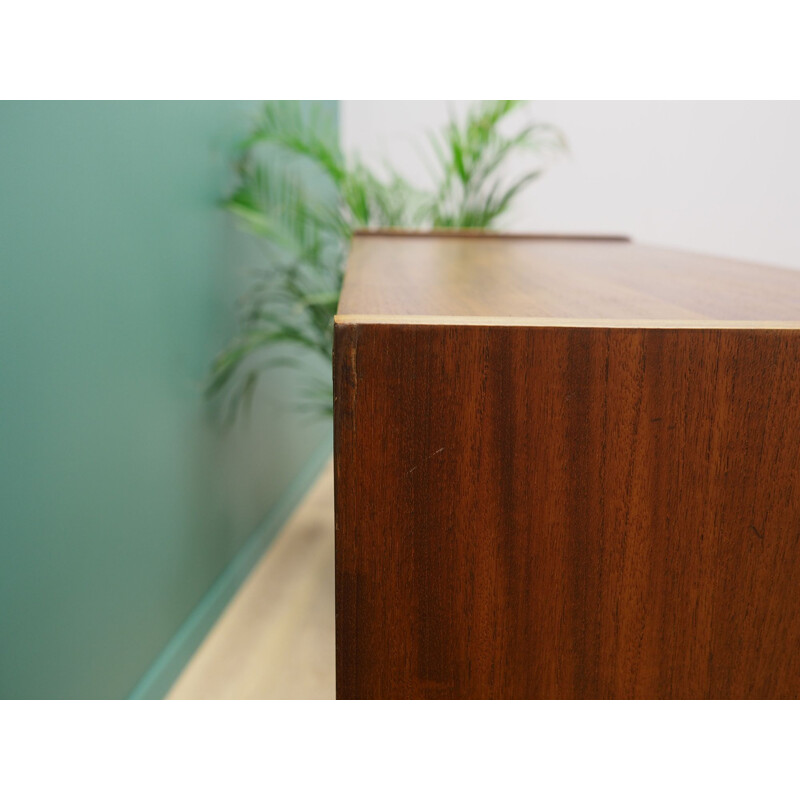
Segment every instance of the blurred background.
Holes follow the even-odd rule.
[[[558,125],[568,139],[570,152],[516,202],[501,226],[510,230],[554,232],[622,232],[641,242],[796,268],[800,266],[800,242],[796,222],[800,201],[800,164],[795,145],[800,129],[800,104],[792,102],[535,101],[525,111],[529,118]],[[359,151],[368,163],[377,165],[387,160],[420,183],[431,180],[419,152],[424,151],[424,132],[442,125],[452,113],[464,113],[470,104],[465,101],[343,101],[340,105],[341,135],[345,149]],[[523,156],[514,155],[507,166],[511,172],[518,169]]]
[[[454,159],[437,160],[427,135],[469,116],[469,102],[307,101],[269,116],[259,102],[0,102],[0,270],[0,698],[112,698],[165,696],[277,536],[330,458],[330,417],[302,405],[309,377],[325,385],[327,337],[350,233],[360,225],[379,227],[396,218],[381,206],[407,194],[408,185],[434,196]],[[535,102],[514,110],[520,126],[539,121],[555,126],[566,142],[492,226],[532,232],[623,233],[638,241],[794,268],[800,267],[800,240],[795,219],[800,208],[800,103],[773,102]],[[273,590],[280,579],[298,585],[305,545],[299,538],[292,569],[274,566],[261,575],[268,588],[250,606],[254,629],[290,595]],[[282,629],[252,657],[254,665],[281,659],[280,646],[300,634],[303,599],[268,625]],[[219,419],[229,382],[238,374],[248,411],[235,406],[232,421]],[[332,631],[314,661],[323,696],[332,675]],[[527,175],[529,153],[512,148],[501,166],[504,176]],[[304,585],[308,594],[319,581],[330,594],[333,566],[318,562]],[[261,353],[266,344],[295,344],[290,360]],[[253,140],[274,148],[252,167]],[[320,168],[284,175],[300,159]],[[287,672],[303,671],[305,661],[283,660]],[[274,306],[299,316],[297,324],[275,315]],[[281,281],[260,283],[267,263]],[[300,240],[302,255],[287,260],[283,254]],[[220,377],[223,396],[207,390]]]

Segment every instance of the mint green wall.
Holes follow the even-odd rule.
[[[201,394],[207,364],[231,330],[233,301],[248,263],[258,256],[254,244],[236,232],[215,204],[228,183],[229,144],[244,132],[249,104],[199,102],[125,103],[5,103],[0,103],[0,657],[0,697],[125,697],[130,693],[296,475],[329,436],[329,427],[290,412],[293,373],[271,374],[259,394],[250,423],[223,434],[210,419]]]

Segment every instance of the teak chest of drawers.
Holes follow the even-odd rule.
[[[336,617],[338,698],[800,698],[800,273],[632,244],[623,239],[372,234],[354,240],[335,330]]]

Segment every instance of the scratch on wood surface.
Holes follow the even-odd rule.
[[[441,447],[425,459],[422,463],[423,464],[427,463],[430,459],[442,452],[446,448]],[[412,474],[420,465],[414,465],[406,474],[407,476]]]

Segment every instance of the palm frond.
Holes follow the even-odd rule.
[[[519,101],[490,101],[480,104],[468,112],[462,125],[452,119],[440,135],[430,137],[441,172],[438,191],[432,212],[434,227],[490,227],[505,213],[514,197],[543,172],[543,164],[501,190],[498,180],[510,157],[516,153],[536,154],[542,162],[566,149],[566,140],[555,127],[540,123],[530,123],[510,135],[501,129],[510,115],[525,105]]]
[[[344,158],[339,147],[335,118],[315,104],[307,113],[302,104],[294,101],[272,101],[264,104],[252,133],[242,144],[243,158],[249,158],[257,145],[270,145],[305,159],[326,173],[338,187],[347,177]]]

